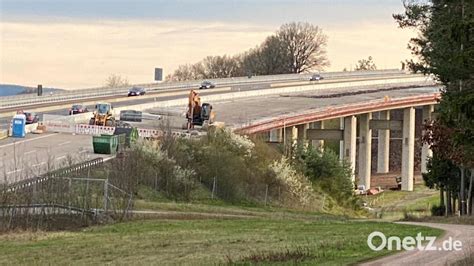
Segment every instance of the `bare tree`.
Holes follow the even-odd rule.
[[[292,73],[300,73],[308,71],[312,69],[316,69],[320,70],[329,65],[328,59],[326,55],[327,37],[318,26],[315,26],[309,23],[295,22],[282,25],[275,35],[286,55],[283,59],[287,60],[286,65]]]
[[[119,87],[128,86],[129,84],[128,79],[116,74],[112,74],[107,78],[105,82],[105,86],[108,87],[112,88]]]
[[[320,28],[307,23],[294,22],[282,25],[275,35],[268,36],[262,44],[239,55],[235,56],[208,56],[198,63],[191,65],[181,65],[173,74],[168,76],[166,80],[173,81],[180,81],[196,79],[221,78],[250,75],[265,75],[307,72],[314,69],[321,70],[330,64],[326,55],[327,37]]]
[[[225,55],[223,56],[209,56],[205,58],[202,62],[204,69],[204,78],[226,78],[231,77],[236,75],[234,75],[238,70],[239,66],[238,61],[236,58]]]
[[[374,62],[373,63],[373,58],[370,56],[369,55],[368,59],[364,59],[358,60],[358,62],[355,68],[356,71],[361,71],[376,70],[377,68]]]

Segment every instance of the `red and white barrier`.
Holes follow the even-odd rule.
[[[138,129],[138,133],[139,137],[144,138],[155,138],[163,136],[163,131],[159,130],[149,129]]]
[[[114,131],[115,131],[115,127],[102,126],[92,125],[81,124],[77,124],[76,126],[75,124],[75,129],[74,133],[78,134],[95,135],[99,135],[104,134],[113,135]]]

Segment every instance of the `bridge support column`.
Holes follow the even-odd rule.
[[[339,141],[339,158],[341,162],[344,160],[344,137],[343,139]],[[344,130],[345,126],[345,118],[343,117],[339,119],[340,121],[340,130]]]
[[[411,107],[404,109],[403,122],[403,134],[402,157],[402,167],[401,171],[402,179],[402,185],[401,189],[405,191],[413,191],[414,163],[414,149],[415,127],[415,108]]]
[[[344,118],[344,136],[343,145],[344,149],[343,152],[344,160],[350,165],[351,169],[351,175],[353,183],[355,183],[355,177],[356,155],[356,150],[357,120],[356,116],[350,116]]]
[[[432,157],[432,151],[429,146],[429,145],[424,143],[422,147],[421,156],[421,172],[426,174],[427,170],[426,164],[427,165],[428,158]],[[428,106],[423,106],[422,115],[422,119],[423,123],[432,119],[432,113],[434,110],[434,106],[432,105],[426,105]],[[425,134],[423,130],[422,135]]]
[[[296,143],[297,139],[298,136],[296,127],[295,126],[292,126],[284,128],[284,146],[292,145]]]
[[[324,140],[312,140],[311,145],[316,149],[318,149],[322,151],[324,148]],[[315,129],[324,129],[324,121],[316,121],[318,122],[314,122],[310,123],[310,128]]]
[[[282,142],[282,129],[280,128],[276,129],[274,129],[270,130],[269,135],[269,142],[280,143]]]
[[[390,136],[390,130],[388,129],[380,129],[382,130],[378,130],[378,136],[377,159],[377,173],[388,173],[389,171],[389,158]],[[390,120],[390,111],[383,111],[379,112],[379,119],[382,120]]]
[[[296,126],[297,130],[297,138],[298,144],[302,144],[305,147],[307,147],[308,143],[307,134],[306,130],[309,129],[309,124],[301,124]]]
[[[359,166],[358,170],[359,185],[364,185],[366,190],[370,188],[371,174],[371,153],[372,135],[372,131],[370,128],[370,120],[372,117],[372,113],[370,113],[360,115],[359,122],[359,134],[360,138],[359,145],[359,154],[358,158]]]

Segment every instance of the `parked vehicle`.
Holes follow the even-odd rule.
[[[204,81],[200,84],[202,85],[198,88],[201,89],[208,89],[215,88],[215,84],[209,81]]]
[[[128,94],[129,98],[131,96],[136,96],[145,95],[146,92],[144,88],[136,87],[134,87],[129,90]]]
[[[323,79],[325,79],[319,74],[313,74],[310,79],[310,81],[319,81]]]
[[[74,104],[69,110],[69,114],[72,115],[84,113],[88,112],[88,111],[87,107],[81,104]]]
[[[24,114],[26,118],[26,124],[29,124],[38,123],[39,119],[39,117],[36,113],[27,111],[18,111],[17,114]]]
[[[129,110],[123,110],[121,111],[120,112],[120,120],[122,121],[141,122],[142,120],[142,113],[141,111]]]

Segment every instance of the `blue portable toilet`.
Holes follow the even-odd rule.
[[[26,128],[25,130],[26,122],[26,116],[23,114],[18,114],[14,116],[12,120],[12,137],[20,138],[24,138],[26,134]]]

